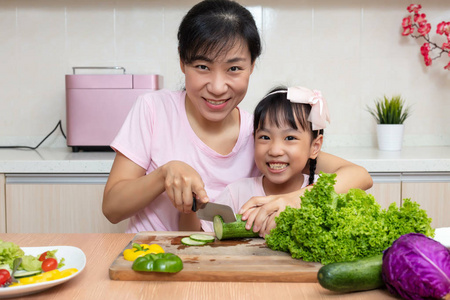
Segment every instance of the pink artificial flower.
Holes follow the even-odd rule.
[[[446,49],[450,50],[450,41],[446,42],[448,43],[443,43],[442,45],[442,49],[445,50]],[[450,51],[449,54],[450,56]]]
[[[422,8],[420,4],[419,5],[415,4],[412,4],[408,6],[407,9],[411,14],[413,12],[418,13],[418,11]]]
[[[443,68],[449,70],[450,72],[450,62]]]
[[[405,17],[402,22],[402,26],[403,28],[410,27],[411,25],[411,16],[407,16],[409,17]]]
[[[429,23],[421,22],[418,31],[421,35],[425,36],[423,35],[425,35],[429,33],[431,29],[431,24]]]
[[[427,55],[428,56],[424,56],[424,61],[426,66],[430,66],[432,63],[432,62],[431,58]]]
[[[429,43],[425,43],[421,46],[420,50],[422,55],[425,57],[429,55],[430,48],[430,44]]]
[[[437,28],[436,33],[442,35],[444,34],[448,36],[450,35],[450,22],[447,22],[443,21],[437,25]]]
[[[414,28],[410,26],[402,28],[405,30],[402,33],[403,36],[407,36],[413,33],[414,32]]]
[[[414,16],[414,22],[419,23],[423,22],[425,21],[426,23],[426,14],[423,13],[421,14],[416,13]]]

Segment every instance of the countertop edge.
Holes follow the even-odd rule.
[[[114,160],[115,152],[72,152],[70,148],[61,148],[40,148],[36,150],[27,151],[19,150],[0,150],[0,174],[17,173],[48,173],[55,174],[59,173],[72,174],[109,174]],[[400,151],[396,152],[382,151],[375,148],[349,147],[329,148],[323,150],[326,152],[338,156],[363,167],[371,173],[436,172],[450,172],[450,146],[446,146],[428,147],[405,147]]]

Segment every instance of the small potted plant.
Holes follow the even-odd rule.
[[[404,121],[410,116],[410,108],[405,106],[405,102],[399,94],[389,99],[385,95],[383,99],[377,99],[375,102],[375,108],[371,108],[367,107],[368,112],[374,117],[377,123],[377,129],[378,145],[380,150],[395,151],[400,151],[402,147],[403,134],[404,128]]]

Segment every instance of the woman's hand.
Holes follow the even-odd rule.
[[[204,183],[198,172],[186,163],[179,161],[171,161],[161,167],[163,172],[165,189],[167,194],[175,207],[182,213],[192,213],[193,196],[194,194],[200,206],[210,201],[204,188]]]
[[[253,197],[243,205],[239,213],[242,214],[242,220],[247,220],[246,229],[250,230],[253,224],[253,232],[259,232],[261,237],[265,237],[265,235],[270,233],[270,230],[276,227],[275,219],[281,212],[285,210],[287,206],[298,208],[300,207],[300,196],[310,187],[306,187],[298,191],[281,195],[275,195],[260,197]]]
[[[193,194],[195,194],[198,201],[198,206],[200,207],[209,201],[200,175],[191,167],[185,163],[178,161],[172,161],[145,175],[146,170],[133,162],[119,152],[117,152],[105,189],[102,206],[103,213],[107,217],[109,221],[115,224],[130,217],[148,205],[162,193],[166,191],[173,204],[179,211],[188,213],[192,212],[192,208]]]

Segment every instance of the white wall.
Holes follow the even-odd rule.
[[[264,51],[257,64],[243,108],[251,112],[259,99],[274,85],[301,85],[321,90],[329,103],[332,122],[326,131],[325,146],[376,146],[375,122],[365,109],[366,105],[385,94],[389,96],[400,94],[412,105],[412,115],[406,122],[404,146],[450,145],[450,72],[443,69],[450,59],[443,57],[433,62],[432,67],[425,67],[420,54],[421,41],[401,36],[401,21],[407,14],[406,8],[411,2],[403,0],[277,0],[241,0],[242,4],[249,8],[254,15],[263,37]],[[36,145],[61,119],[65,127],[65,97],[64,74],[72,74],[72,66],[124,66],[129,74],[157,73],[164,76],[164,88],[179,89],[184,85],[178,62],[176,32],[181,18],[196,1],[102,0],[3,0],[0,5],[0,145],[25,144]],[[432,26],[431,39],[440,38],[435,33],[437,23],[450,20],[450,0],[421,0],[423,10]],[[65,145],[60,133],[50,138],[44,145],[49,146]]]

